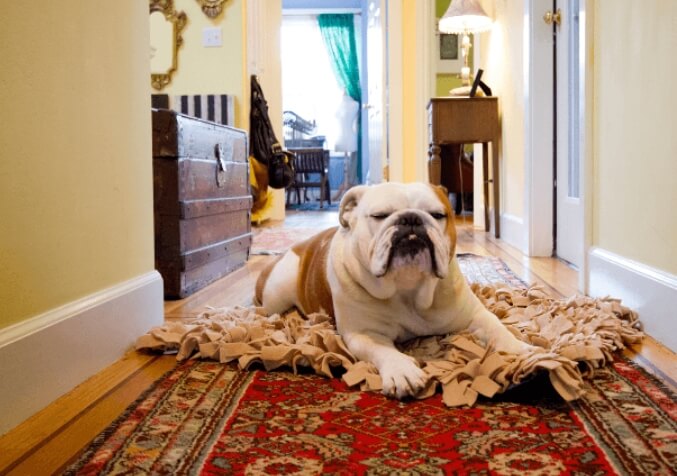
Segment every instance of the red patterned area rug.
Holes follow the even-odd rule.
[[[554,391],[544,374],[490,399],[480,399],[473,408],[446,407],[439,394],[425,400],[393,401],[375,392],[364,392],[350,388],[339,378],[329,379],[312,374],[295,375],[285,371],[240,371],[234,366],[211,361],[189,360],[179,365],[160,379],[86,449],[64,474],[346,474],[675,474],[677,463],[677,407],[674,383],[658,380],[624,358],[619,356],[613,364],[597,370],[585,397],[566,404]],[[499,259],[472,257],[458,260],[464,263],[464,271],[476,281],[502,281],[518,287],[521,283]]]
[[[295,243],[303,240],[319,232],[320,230],[313,228],[258,227],[253,229],[253,239],[250,254],[255,255],[275,255],[284,253],[287,250]]]
[[[564,403],[546,383],[535,379],[514,389],[489,402],[482,402],[471,408],[447,408],[438,396],[424,400],[399,402],[385,398],[380,393],[351,390],[340,380],[281,372],[240,372],[232,366],[204,361],[187,361],[164,377],[107,430],[97,438],[67,474],[539,474],[672,474],[677,465],[677,437],[675,396],[652,377],[623,359],[602,370],[592,382],[588,397],[571,404]]]

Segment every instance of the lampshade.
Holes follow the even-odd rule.
[[[492,21],[482,8],[477,0],[452,0],[449,7],[443,16],[439,21],[439,31],[443,33],[453,33],[457,34],[466,33],[475,33],[488,30],[492,25]]]

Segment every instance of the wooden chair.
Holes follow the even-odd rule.
[[[307,197],[307,190],[311,188],[319,188],[320,192],[320,208],[323,208],[323,203],[325,199],[331,205],[329,177],[329,163],[330,155],[328,150],[319,148],[312,148],[308,149],[289,149],[296,157],[294,161],[295,175],[294,183],[287,189],[287,202],[288,204],[293,190],[296,194],[296,203],[300,204],[302,195],[304,202]]]

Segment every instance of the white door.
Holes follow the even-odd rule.
[[[555,255],[580,269],[583,261],[584,244],[583,235],[582,165],[584,137],[582,128],[584,108],[583,72],[584,64],[581,60],[585,53],[581,47],[581,5],[579,0],[560,0],[555,2],[555,8],[560,14],[560,24],[555,26],[556,30],[555,41],[556,86],[555,113],[556,126],[555,209]]]
[[[384,116],[384,110],[386,85],[385,66],[385,48],[386,42],[384,36],[386,18],[387,0],[369,0],[367,8],[367,30],[366,34],[367,48],[367,74],[368,90],[366,96],[363,100],[363,107],[367,112],[367,119],[368,145],[367,150],[363,152],[363,161],[369,160],[369,170],[366,183],[377,183],[388,180],[388,167],[386,151],[382,144],[387,143]]]

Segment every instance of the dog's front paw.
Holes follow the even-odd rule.
[[[495,342],[495,346],[496,350],[511,354],[524,354],[533,351],[537,348],[510,335],[510,338],[506,338],[500,339]]]
[[[390,360],[379,368],[379,372],[382,379],[382,393],[388,397],[401,399],[406,397],[415,395],[424,388],[428,379],[427,375],[417,364],[412,358],[403,354],[399,358]]]

